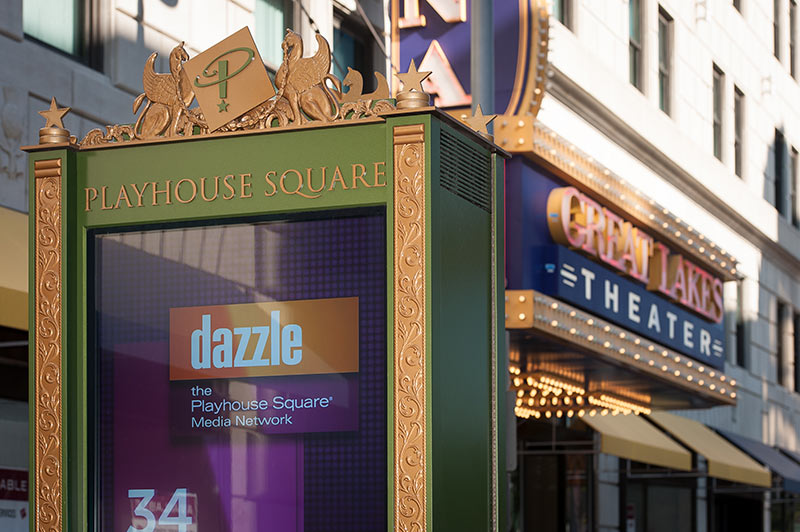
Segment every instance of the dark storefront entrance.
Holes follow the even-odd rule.
[[[622,506],[622,531],[627,532],[691,532],[696,530],[695,499],[697,481],[695,474],[672,471],[629,460],[620,460],[620,487]]]
[[[763,490],[757,490],[750,493],[712,493],[708,507],[711,514],[709,518],[710,532],[749,532],[762,530],[763,524]]]
[[[513,478],[512,487],[516,511],[514,517],[515,530],[522,532],[588,532],[593,530],[594,488],[595,464],[592,432],[583,422],[543,423],[530,420],[520,422],[518,426],[517,455],[518,468]]]

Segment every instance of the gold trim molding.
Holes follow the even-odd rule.
[[[34,378],[35,413],[34,428],[35,454],[35,489],[34,502],[35,508],[34,529],[40,532],[60,532],[62,528],[63,475],[62,460],[63,439],[62,432],[62,317],[62,248],[61,233],[62,159],[39,160],[34,163],[35,193],[35,251],[35,319],[34,338],[35,345]]]
[[[394,395],[394,529],[398,531],[421,532],[427,529],[426,398],[426,354],[425,233],[425,149],[423,124],[393,127],[394,161]]]
[[[549,63],[548,59],[549,39],[549,16],[547,4],[547,0],[519,0],[519,29],[520,35],[515,78],[511,96],[504,117],[523,116],[537,116],[546,90],[546,74]]]

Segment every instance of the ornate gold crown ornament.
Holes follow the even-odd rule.
[[[155,73],[156,51],[147,59],[143,72],[143,92],[134,99],[133,112],[138,114],[134,123],[111,125],[89,131],[79,144],[63,127],[62,118],[71,108],[58,108],[54,98],[49,110],[40,112],[47,120],[46,127],[40,130],[40,144],[70,142],[84,148],[115,143],[122,143],[297,126],[309,123],[336,123],[374,117],[397,110],[429,106],[429,95],[422,90],[421,83],[430,73],[417,71],[413,59],[408,73],[397,74],[404,88],[397,96],[397,106],[392,99],[386,78],[376,71],[377,90],[364,95],[362,74],[350,68],[342,81],[332,74],[330,46],[324,37],[317,35],[318,50],[312,57],[303,57],[303,41],[299,35],[288,29],[282,43],[283,59],[273,81],[269,79],[249,30],[244,28],[191,59],[181,42],[169,55],[170,72]]]

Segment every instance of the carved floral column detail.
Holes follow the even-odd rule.
[[[396,531],[411,532],[426,530],[426,409],[425,384],[426,380],[425,207],[425,161],[424,124],[395,126],[393,132],[394,153],[394,369],[394,526]]]
[[[61,175],[61,159],[40,160],[34,163],[35,191],[35,319],[34,339],[35,345],[35,421],[35,530],[42,532],[62,532],[62,452],[63,448],[62,431],[62,350],[61,346],[62,330],[61,312],[62,308]]]

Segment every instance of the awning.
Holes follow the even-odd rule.
[[[781,447],[778,447],[779,450],[788,456],[788,457],[797,462],[800,463],[800,453],[793,451],[788,450]]]
[[[600,434],[601,444],[601,452],[632,460],[674,469],[688,471],[692,468],[691,453],[673,441],[648,422],[637,415],[624,415],[612,416],[603,416],[585,417],[581,419],[593,429]]]
[[[800,494],[800,465],[776,449],[770,446],[749,438],[725,431],[718,431],[728,440],[745,452],[766,466],[775,474],[781,477],[783,481],[782,487],[785,491]]]
[[[28,330],[28,216],[23,213],[0,207],[0,249],[2,253],[0,257],[0,326],[9,327],[22,330]]]
[[[650,413],[649,418],[662,429],[669,433],[686,446],[707,459],[709,476],[721,479],[758,486],[771,487],[771,479],[769,471],[726,440],[704,425],[693,420],[661,411]]]

